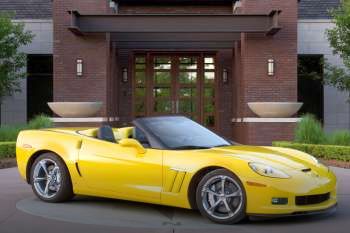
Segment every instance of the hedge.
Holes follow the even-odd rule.
[[[327,145],[305,144],[292,142],[278,141],[277,142],[273,142],[273,146],[289,148],[299,150],[319,158],[331,160],[331,159],[349,162],[350,160],[350,146],[343,146]]]
[[[15,156],[16,146],[16,142],[0,142],[0,159],[3,158],[14,158]]]

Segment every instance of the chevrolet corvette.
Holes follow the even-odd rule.
[[[236,223],[248,216],[283,216],[318,213],[334,210],[337,203],[336,192],[336,177],[330,169],[308,154],[292,149],[263,146],[250,146],[237,144],[223,138],[186,117],[178,116],[136,118],[131,127],[115,128],[105,125],[99,128],[59,128],[35,130],[27,130],[20,132],[17,141],[16,150],[19,173],[31,187],[38,198],[46,202],[61,202],[69,200],[75,195],[85,195],[119,199],[192,209],[196,209],[204,216],[217,223],[228,224]]]

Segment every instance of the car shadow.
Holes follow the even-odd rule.
[[[182,216],[196,220],[203,222],[207,224],[215,224],[203,218],[197,210],[193,210],[173,207],[137,202],[105,198],[92,197],[86,196],[77,196],[69,202],[79,204],[86,203],[100,205],[105,205],[112,206],[119,209],[120,208],[141,209],[146,211],[149,210],[156,210],[157,212],[171,221],[173,221],[175,216]],[[322,221],[325,219],[329,219],[336,218],[337,214],[336,212],[331,212],[314,215],[300,215],[284,217],[247,217],[236,225],[247,225],[245,224],[253,225],[288,224],[299,224]]]

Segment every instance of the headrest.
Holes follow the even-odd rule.
[[[110,126],[106,125],[102,126],[98,129],[97,136],[98,139],[106,141],[115,143],[116,141],[114,135],[113,130]]]

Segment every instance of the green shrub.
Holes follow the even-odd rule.
[[[48,117],[44,115],[39,115],[30,121],[29,122],[26,128],[29,129],[36,129],[45,128],[49,128],[53,126],[53,124],[52,120]]]
[[[323,145],[307,144],[306,144],[291,142],[273,142],[273,146],[289,148],[299,150],[314,156],[318,158],[328,159],[328,160],[332,159],[337,160],[349,162],[350,160],[350,146]]]
[[[339,130],[341,131],[336,131],[332,133],[327,136],[327,144],[334,145],[350,146],[350,132],[345,130]]]
[[[48,117],[43,115],[38,115],[40,116],[37,116],[33,119],[26,125],[1,126],[0,130],[0,142],[16,141],[18,133],[22,130],[29,129],[34,129],[47,128],[52,127],[53,123],[52,122]]]
[[[0,128],[0,142],[16,141],[18,133],[23,129],[23,126],[4,126]]]
[[[326,137],[325,135],[321,124],[313,115],[307,114],[302,119],[297,125],[295,132],[295,142],[301,143],[312,144],[321,144],[326,142]]]
[[[0,142],[0,159],[3,158],[10,158],[15,157],[16,145],[16,143],[14,142]]]

